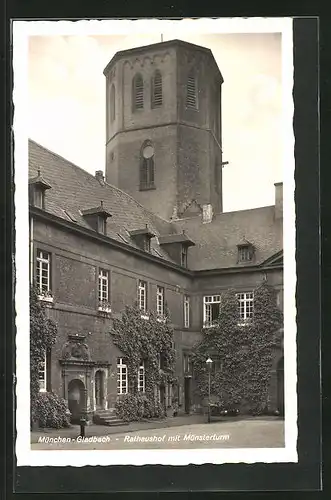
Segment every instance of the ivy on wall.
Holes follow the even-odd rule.
[[[254,289],[254,317],[243,324],[239,317],[239,306],[235,290],[228,290],[221,295],[221,304],[219,316],[213,327],[202,330],[202,340],[195,345],[193,353],[194,372],[198,394],[203,397],[207,397],[209,386],[209,375],[205,360],[210,356],[213,361],[210,378],[211,382],[211,396],[218,400],[221,408],[240,407],[256,414],[265,411],[268,407],[268,391],[272,367],[275,332],[280,329],[283,323],[282,313],[277,306],[275,290],[264,282]]]
[[[174,384],[176,381],[174,374],[175,370],[175,351],[173,345],[174,331],[168,313],[164,318],[160,319],[157,314],[153,311],[146,312],[142,318],[142,311],[137,307],[127,306],[123,312],[121,318],[114,318],[111,332],[113,342],[122,352],[127,364],[129,384],[129,392],[133,395],[138,395],[138,372],[141,361],[144,361],[145,371],[145,395],[150,400],[155,400],[155,389],[163,384]]]

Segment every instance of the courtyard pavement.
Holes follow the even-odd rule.
[[[161,427],[135,429],[130,431],[129,426],[116,427],[116,433],[111,427],[97,426],[90,426],[86,428],[85,438],[79,438],[79,426],[74,429],[49,430],[45,432],[31,432],[31,450],[106,450],[116,449],[120,450],[141,449],[181,449],[214,448],[248,448],[284,447],[284,420],[277,418],[256,418],[239,420],[235,419],[206,423],[206,417],[200,416],[200,422],[192,421],[199,416],[192,416],[182,420],[182,425],[178,425],[179,417],[170,420],[173,425],[169,425]]]

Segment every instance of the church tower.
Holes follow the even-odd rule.
[[[221,88],[223,79],[212,53],[209,49],[178,40],[173,40],[117,52],[104,70],[106,81],[106,180],[129,194],[151,211],[168,220],[172,217],[183,217],[207,208],[218,213],[222,211]]]

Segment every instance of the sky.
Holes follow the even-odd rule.
[[[282,89],[281,33],[213,34],[185,34],[173,37],[168,33],[162,37],[166,41],[176,37],[211,49],[224,79],[222,88],[223,160],[230,163],[223,168],[223,211],[239,210],[274,204],[274,183],[283,181]],[[129,35],[69,36],[54,35],[29,37],[28,72],[28,125],[30,138],[91,173],[105,169],[105,80],[103,69],[117,51],[161,41],[161,34],[144,32]]]

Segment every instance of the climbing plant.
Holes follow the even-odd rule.
[[[131,401],[133,396],[142,397],[138,392],[138,372],[141,362],[144,361],[145,371],[145,399],[147,408],[155,399],[155,389],[161,384],[173,384],[177,381],[174,375],[175,367],[175,351],[173,347],[173,336],[174,332],[170,320],[168,310],[165,317],[161,319],[154,311],[149,311],[142,316],[141,310],[137,307],[127,306],[120,317],[114,319],[111,332],[113,342],[121,351],[126,359],[130,391],[130,395],[127,399]]]
[[[245,407],[254,413],[259,413],[265,410],[268,404],[268,389],[270,380],[274,342],[274,334],[282,325],[282,312],[277,308],[275,290],[264,282],[254,289],[254,317],[244,323],[240,320],[238,299],[234,290],[228,290],[221,295],[221,304],[219,316],[212,327],[202,329],[202,339],[194,346],[193,355],[194,370],[197,389],[200,396],[204,397],[208,396],[209,376],[205,360],[210,356],[213,360],[210,377],[211,383],[211,394],[219,399],[221,407],[228,408]]]

